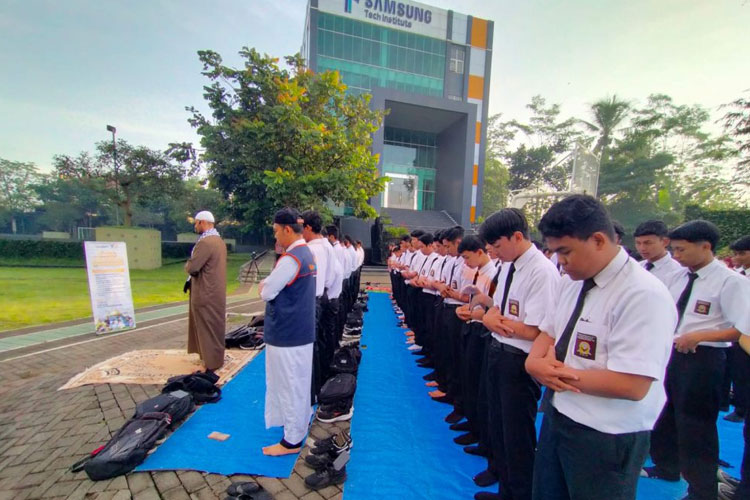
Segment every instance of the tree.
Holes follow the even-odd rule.
[[[247,229],[266,228],[276,208],[288,205],[302,209],[313,208],[326,212],[330,204],[345,204],[352,208],[356,217],[367,218],[376,216],[375,210],[367,203],[384,189],[385,178],[380,177],[377,166],[379,159],[370,152],[373,133],[381,127],[383,112],[369,110],[369,95],[348,94],[337,72],[312,73],[304,67],[304,62],[299,54],[284,59],[291,70],[280,69],[278,60],[245,47],[239,52],[245,61],[243,69],[224,66],[220,55],[212,51],[199,51],[204,74],[212,83],[205,87],[204,97],[212,111],[210,120],[191,106],[187,108],[192,114],[190,121],[200,136],[211,183],[223,193],[234,216],[248,224]]]
[[[508,186],[510,176],[507,168],[500,159],[488,151],[486,155],[482,196],[482,216],[486,218],[493,213],[508,206],[509,191]]]
[[[593,118],[592,122],[581,120],[591,131],[597,132],[599,136],[594,147],[592,152],[602,158],[606,157],[606,151],[612,140],[613,133],[626,117],[630,108],[630,104],[626,101],[618,100],[617,95],[603,99],[594,103],[591,107]]]
[[[0,158],[0,211],[6,212],[6,216],[10,221],[13,234],[17,233],[17,219],[20,214],[31,211],[38,203],[33,186],[40,180],[40,175],[34,163],[12,161]]]
[[[734,182],[742,184],[746,186],[750,185],[750,98],[742,97],[721,107],[728,110],[722,119],[725,132],[731,134],[737,142],[737,146],[739,155],[739,159],[734,177]]]
[[[53,160],[57,174],[63,178],[79,180],[87,187],[106,196],[114,205],[124,212],[124,226],[131,226],[134,206],[137,201],[165,194],[179,195],[182,185],[182,180],[187,174],[194,173],[173,155],[153,150],[143,146],[132,146],[123,140],[117,140],[117,166],[113,160],[113,144],[107,141],[97,143],[95,156],[83,151],[76,157],[65,155],[56,155]]]
[[[46,175],[34,188],[42,205],[39,210],[38,223],[44,227],[57,231],[64,231],[71,232],[78,226],[93,227],[96,220],[100,223],[108,221],[113,206],[107,203],[107,199],[97,190],[91,189],[78,181],[53,175]]]

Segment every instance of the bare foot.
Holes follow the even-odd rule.
[[[439,386],[438,382],[434,381],[429,381],[431,382],[427,382],[425,385],[429,387],[437,387]]]
[[[414,336],[414,332],[412,331],[406,331],[404,334],[407,336]]]
[[[436,390],[428,393],[430,397],[435,398],[443,397],[447,394],[439,390]]]
[[[279,443],[272,445],[262,448],[263,454],[269,456],[281,456],[291,454],[295,454],[300,452],[300,448],[295,448],[291,449],[283,446]]]

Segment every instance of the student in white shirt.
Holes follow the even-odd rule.
[[[427,282],[430,277],[430,271],[435,261],[440,257],[439,253],[435,251],[435,242],[434,235],[429,232],[419,238],[424,246],[423,251],[427,256],[416,277],[411,282],[419,291],[414,298],[418,316],[413,329],[415,333],[414,342],[414,346],[408,349],[421,352],[423,348],[430,344],[428,338],[431,334],[431,327],[433,319],[431,311],[434,301],[434,295],[429,291],[425,293]]]
[[[416,318],[415,303],[414,297],[417,291],[410,284],[410,280],[416,277],[421,266],[426,256],[420,251],[424,246],[418,239],[426,233],[422,230],[418,229],[412,231],[410,235],[411,249],[412,251],[405,268],[401,273],[404,283],[403,299],[404,303],[402,307],[405,316],[406,322],[410,329],[414,327],[414,322]],[[410,333],[413,334],[413,329]]]
[[[536,445],[535,421],[541,386],[525,370],[525,362],[545,314],[554,307],[554,292],[561,277],[555,266],[529,239],[529,227],[523,212],[517,209],[507,208],[493,214],[480,227],[479,231],[505,264],[490,302],[491,308],[483,317],[484,326],[492,332],[492,340],[488,349],[485,373],[489,414],[488,424],[492,459],[487,471],[498,475],[505,497],[499,493],[481,492],[475,495],[475,500],[492,500],[504,498],[531,500],[534,456]]]
[[[742,275],[750,278],[750,235],[746,235],[738,239],[729,245],[733,253],[732,260],[734,268]]]
[[[346,250],[339,240],[339,231],[337,225],[329,225],[325,227],[327,239],[332,246],[339,263],[342,273],[342,289],[339,298],[339,313],[336,325],[336,335],[338,340],[341,339],[347,312],[346,305],[346,298],[349,291],[348,285],[350,274]]]
[[[675,276],[670,286],[670,291],[677,305],[678,323],[674,336],[674,347],[666,375],[667,403],[652,434],[651,455],[655,465],[644,469],[645,476],[677,481],[681,475],[689,482],[688,498],[698,500],[717,499],[717,466],[719,458],[719,447],[716,423],[719,411],[721,387],[724,378],[727,347],[743,333],[750,333],[750,282],[715,259],[714,253],[720,234],[715,225],[707,221],[693,220],[678,227],[669,233],[675,259],[684,266],[683,272]]]
[[[668,232],[668,228],[664,222],[657,220],[648,220],[638,225],[634,233],[634,238],[637,251],[643,259],[640,263],[646,270],[650,272],[668,286],[674,274],[681,271],[682,267],[678,262],[673,259],[668,250],[669,243]]]
[[[677,314],[669,292],[660,281],[641,267],[616,243],[612,223],[602,203],[589,195],[573,195],[554,204],[542,218],[538,226],[550,249],[555,251],[566,273],[554,293],[557,302],[545,315],[526,361],[526,371],[547,387],[542,402],[545,414],[534,463],[532,494],[534,500],[568,499],[585,500],[634,500],[640,469],[648,453],[649,434],[664,404],[665,396],[662,381],[670,353],[672,336]]]
[[[439,293],[437,286],[440,282],[441,273],[446,261],[447,251],[442,242],[442,236],[445,230],[438,230],[435,234],[433,244],[436,256],[426,274],[421,280],[423,297],[421,299],[425,301],[424,320],[425,337],[422,349],[418,354],[424,355],[417,361],[422,367],[434,368],[435,364],[432,358],[434,347],[434,336],[437,312],[442,303],[442,298]]]

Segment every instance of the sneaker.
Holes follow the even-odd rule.
[[[678,482],[680,479],[680,474],[674,475],[666,473],[660,469],[656,466],[650,466],[648,467],[643,467],[640,473],[640,477],[645,477],[653,479],[659,479],[672,482]]]
[[[349,420],[353,415],[353,405],[346,404],[346,406],[339,404],[333,404],[329,406],[331,407],[321,406],[318,410],[316,418],[321,422],[326,423]]]
[[[411,351],[414,351],[422,349],[422,347],[416,344],[412,343],[407,349]]]
[[[304,459],[305,463],[316,471],[320,471],[333,464],[333,461],[336,459],[337,455],[330,453],[324,453],[322,454],[308,454]]]
[[[721,469],[717,469],[717,478],[719,482],[735,488],[739,487],[740,480],[730,475]]]
[[[359,332],[346,332],[346,329],[342,336],[342,340],[357,340],[361,339],[361,331]]]
[[[338,471],[334,469],[332,465],[331,465],[320,471],[317,471],[305,478],[305,483],[308,488],[315,490],[324,488],[331,485],[340,484],[346,481],[347,476],[345,467]]]
[[[724,483],[718,483],[718,500],[741,500],[738,498],[736,498],[736,488]]]
[[[337,455],[345,451],[351,450],[353,446],[353,441],[348,431],[342,431],[327,438],[314,441],[314,445],[311,449],[312,454],[318,455],[331,452]]]

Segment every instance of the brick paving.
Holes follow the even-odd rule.
[[[83,472],[75,474],[68,471],[71,465],[101,445],[132,415],[136,403],[159,393],[160,386],[116,384],[88,386],[62,391],[56,390],[71,377],[84,369],[105,359],[136,349],[157,349],[184,348],[186,344],[187,318],[165,320],[163,325],[112,337],[78,338],[68,344],[52,344],[3,353],[0,357],[0,500],[21,500],[38,498],[172,500],[225,498],[225,488],[233,481],[255,479],[278,500],[340,500],[343,496],[341,488],[333,486],[314,492],[305,487],[303,478],[312,472],[301,459],[309,452],[305,446],[290,478],[284,479],[236,475],[231,477],[187,471],[138,472],[99,482],[91,482]],[[348,422],[325,424],[316,421],[311,428],[311,437],[318,439],[350,427]],[[253,301],[235,308],[233,312],[250,312],[262,309],[262,302]],[[241,316],[230,321],[243,321]]]

